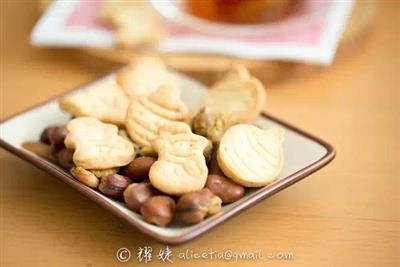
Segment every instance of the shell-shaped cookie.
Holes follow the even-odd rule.
[[[150,95],[141,97],[132,102],[129,106],[127,113],[126,124],[126,128],[133,141],[143,147],[151,147],[151,141],[157,137],[160,126],[176,121],[188,121],[189,117],[188,110],[180,98],[180,93],[179,89],[165,85],[163,85],[156,91]]]
[[[236,65],[228,72],[222,80],[214,84],[208,92],[204,102],[204,106],[209,108],[213,114],[224,114],[225,120],[229,120],[229,124],[252,122],[261,112],[265,104],[266,98],[265,88],[259,80],[252,76],[250,74],[246,68],[240,65]]]
[[[73,159],[75,165],[87,169],[107,169],[126,165],[132,161],[135,156],[135,152],[133,143],[118,134],[118,127],[114,125],[103,123],[95,118],[87,117],[81,117],[70,120],[67,125],[68,134],[64,142],[67,148],[74,150]]]
[[[177,78],[171,75],[167,70],[161,59],[153,57],[138,57],[131,61],[130,64],[118,72],[116,78],[118,83],[123,89],[129,98],[132,100],[142,96],[146,96],[157,90],[162,85],[166,85],[169,87],[174,87],[179,88]]]
[[[125,122],[126,113],[129,103],[129,101],[123,90],[119,87],[114,78],[110,78],[106,80],[91,86],[86,89],[77,91],[62,98],[59,102],[60,107],[70,113],[77,117],[86,116],[93,117],[105,122],[107,122],[123,126]]]
[[[278,128],[272,128],[264,130],[249,124],[239,124],[228,129],[222,138],[220,144],[217,154],[218,163],[225,175],[233,180],[237,183],[247,187],[258,187],[266,185],[276,179],[283,166],[284,156],[282,144],[284,139],[284,133],[282,129]]]
[[[154,150],[158,152],[158,160],[152,166],[149,173],[149,177],[152,185],[159,190],[170,195],[179,195],[203,189],[207,179],[208,170],[203,152],[209,145],[209,141],[203,137],[192,133],[190,128],[187,124],[179,122],[175,122],[170,124],[162,126],[160,129],[159,137],[152,142]]]

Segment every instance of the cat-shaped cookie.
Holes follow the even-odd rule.
[[[68,133],[64,142],[68,149],[74,150],[73,161],[76,166],[86,169],[107,169],[126,165],[132,161],[135,156],[135,152],[133,143],[118,134],[118,127],[114,125],[103,123],[97,119],[90,117],[78,117],[68,122],[67,127]]]
[[[126,123],[126,128],[130,137],[134,142],[143,147],[151,147],[151,141],[157,137],[160,126],[176,121],[189,121],[189,115],[187,108],[180,98],[180,92],[178,88],[165,85],[161,85],[159,89],[148,96],[143,96],[137,99],[130,104],[127,112]]]
[[[283,167],[284,157],[282,144],[284,139],[284,131],[280,128],[261,129],[256,126],[248,124],[238,124],[228,129],[223,136],[220,143],[217,154],[217,158],[219,166],[225,175],[233,180],[237,183],[247,187],[258,187],[266,185],[275,180]]]
[[[152,185],[159,190],[167,194],[174,195],[181,195],[202,189],[205,185],[207,179],[208,171],[205,158],[203,154],[204,150],[209,146],[210,142],[206,138],[192,133],[190,128],[187,124],[179,122],[175,122],[160,127],[159,137],[152,142],[153,149],[158,153],[158,160],[152,166],[149,173],[149,177]]]
[[[254,121],[261,112],[265,105],[266,99],[266,94],[264,86],[258,79],[251,75],[245,67],[241,65],[234,65],[221,80],[212,85],[205,98],[203,106],[209,108],[212,113],[217,114],[224,117],[227,125],[233,125],[239,123],[250,123]]]

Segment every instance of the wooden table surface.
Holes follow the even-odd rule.
[[[337,158],[325,168],[295,185],[268,199],[190,243],[171,248],[176,266],[221,266],[228,263],[220,260],[206,262],[199,260],[185,261],[177,259],[178,253],[188,251],[201,252],[210,248],[219,252],[230,250],[238,252],[260,250],[264,255],[290,251],[294,256],[293,260],[245,261],[237,265],[304,266],[400,266],[400,207],[399,188],[400,140],[399,64],[400,52],[399,34],[400,2],[381,2],[377,21],[368,34],[351,52],[337,59],[332,66],[299,81],[268,85],[267,111],[331,142],[337,150]],[[58,180],[9,153],[1,149],[1,197],[0,266],[111,266],[120,264],[114,256],[119,247],[128,247],[133,255],[127,266],[137,265],[136,255],[138,247],[151,246],[154,250],[152,264],[161,263],[155,256],[163,246],[139,232]],[[78,52],[69,50],[32,48],[28,43],[30,31],[38,17],[35,1],[1,1],[1,119],[94,78],[112,68],[111,64],[82,61]]]

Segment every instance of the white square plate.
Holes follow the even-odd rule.
[[[11,152],[62,180],[86,196],[115,214],[145,233],[165,243],[176,244],[190,240],[209,230],[232,217],[245,209],[295,183],[321,168],[331,161],[335,155],[334,149],[326,142],[280,120],[265,114],[259,117],[257,124],[263,128],[275,125],[281,127],[285,130],[285,138],[284,145],[285,161],[283,169],[277,180],[268,186],[254,189],[247,189],[244,197],[236,202],[223,206],[221,212],[208,218],[199,224],[191,226],[172,224],[167,227],[160,227],[144,222],[140,215],[128,209],[123,202],[111,199],[101,194],[95,190],[87,187],[76,180],[66,171],[60,167],[22,148],[21,144],[25,141],[39,140],[40,133],[50,125],[66,123],[71,116],[58,107],[57,99],[52,99],[46,102],[5,120],[0,124],[1,134],[0,145]],[[192,79],[181,74],[173,73],[180,79],[183,99],[191,111],[195,112],[199,106],[206,91],[207,87]],[[74,90],[83,90],[89,86],[109,78],[115,73],[112,73]]]

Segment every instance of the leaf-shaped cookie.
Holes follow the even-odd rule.
[[[214,84],[208,92],[204,102],[204,106],[209,108],[213,114],[217,114],[224,115],[225,119],[230,125],[238,123],[253,122],[261,112],[265,104],[266,96],[265,89],[261,82],[250,74],[246,68],[241,65],[236,65],[228,72],[222,80]]]
[[[186,123],[178,122],[174,122],[160,127],[159,137],[152,142],[154,150],[158,152],[158,160],[152,166],[149,173],[149,177],[152,185],[159,190],[165,193],[173,195],[180,195],[202,189],[206,183],[208,170],[203,152],[208,147],[210,143],[206,138],[192,133],[190,128]]]
[[[158,136],[158,131],[160,126],[176,121],[188,121],[189,115],[187,108],[180,98],[180,92],[178,88],[165,85],[158,88],[159,89],[148,96],[144,96],[137,99],[130,104],[127,112],[126,127],[128,132],[133,141],[143,147],[151,147],[151,141]]]
[[[134,59],[124,68],[117,73],[117,82],[123,89],[130,99],[136,99],[137,97],[146,96],[157,90],[162,84],[172,87],[178,87],[177,79],[169,73],[161,59],[147,56],[148,57],[143,56]]]
[[[128,107],[129,101],[122,89],[118,86],[114,78],[110,78],[106,80],[88,87],[88,88],[75,92],[66,96],[59,100],[60,107],[77,117],[88,116],[96,118],[104,122],[113,123],[119,125],[124,125],[125,121],[126,113]]]
[[[284,133],[282,129],[278,128],[272,128],[265,130],[259,128],[253,125],[247,124],[239,124],[228,129],[222,137],[217,154],[218,163],[225,175],[233,180],[237,183],[249,187],[258,187],[266,185],[272,182],[280,172],[283,166],[284,156],[282,144],[284,137]]]
[[[68,134],[64,142],[67,148],[74,150],[73,159],[76,166],[86,169],[107,169],[126,165],[132,161],[135,156],[135,152],[133,143],[118,134],[118,127],[114,125],[103,123],[95,118],[87,117],[81,117],[70,120],[67,125]]]

